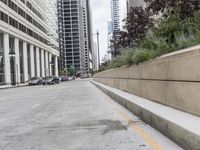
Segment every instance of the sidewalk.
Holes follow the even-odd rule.
[[[92,81],[92,83],[102,90],[106,94],[132,112],[148,124],[155,128],[167,136],[179,145],[185,149],[190,150],[200,150],[200,117],[189,114],[164,105],[159,104],[149,100],[122,91],[102,84],[94,81]]]
[[[27,83],[23,83],[23,84],[13,86],[11,85],[0,85],[0,90],[3,89],[16,88],[28,86],[28,84]]]

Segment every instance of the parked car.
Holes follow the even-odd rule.
[[[29,86],[34,85],[42,85],[43,81],[42,82],[42,78],[38,77],[32,77],[28,82]]]
[[[59,76],[59,82],[62,82],[63,76]]]
[[[68,79],[69,81],[74,80],[75,80],[75,76],[69,76]]]
[[[87,78],[88,78],[87,74],[83,74],[81,77],[82,79]]]
[[[57,84],[55,83],[59,84],[59,78],[55,76],[46,76],[48,77],[44,77],[43,80],[43,85],[48,84],[48,85]]]
[[[62,81],[67,81],[68,80],[68,76],[63,76]]]

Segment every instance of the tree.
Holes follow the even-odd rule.
[[[146,34],[151,26],[152,26],[153,19],[152,19],[147,11],[141,7],[131,7],[127,17],[125,21],[126,22],[125,29],[126,29],[128,34],[127,37],[128,42],[127,42],[129,46],[135,47],[146,35]]]
[[[186,17],[192,16],[194,12],[199,10],[200,8],[200,1],[198,0],[145,0],[145,1],[147,5],[147,11],[152,15],[159,14],[160,12],[164,14],[162,15],[165,17],[167,17],[168,12],[172,10],[172,8],[179,6],[181,9],[181,13],[180,15],[183,20]]]
[[[101,61],[102,61],[101,66],[99,69],[99,71],[101,71],[105,70],[110,62],[110,60],[108,58],[107,54],[105,54]]]
[[[131,42],[127,31],[117,31],[119,32],[114,32],[112,38],[112,40],[110,41],[112,44],[110,48],[110,51],[107,53],[112,53],[110,54],[114,57],[116,57],[121,54],[121,50],[122,48],[126,48],[130,47]]]
[[[70,76],[75,76],[77,72],[76,71],[73,67],[70,67],[70,69],[69,67],[67,71]]]
[[[60,68],[59,73],[60,74],[58,75],[63,76],[67,75],[66,70],[61,70]]]

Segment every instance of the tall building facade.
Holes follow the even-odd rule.
[[[28,81],[28,79],[35,76],[42,77],[52,75],[58,75],[58,64],[59,50],[57,28],[57,19],[56,12],[57,14],[56,5],[57,5],[56,0],[0,0],[0,84],[10,84],[15,81],[15,82],[19,83]]]
[[[93,42],[93,56],[92,54],[93,60],[93,64],[92,62],[93,66],[93,71],[98,71],[99,70],[98,57],[98,47],[96,42]]]
[[[87,27],[88,38],[87,36],[88,42],[88,54],[87,59],[88,57],[87,65],[88,63],[87,68],[87,72],[90,73],[93,71],[93,47],[94,49],[93,44],[93,32],[92,28],[93,30],[92,21],[92,13],[91,9],[90,0],[86,0],[86,4],[87,16],[87,25],[88,29]]]
[[[111,18],[112,22],[111,20],[112,26],[112,32],[108,31],[108,50],[111,52],[112,58],[117,56],[115,55],[117,50],[116,49],[113,45],[115,45],[110,41],[116,41],[116,39],[118,36],[118,34],[120,30],[120,2],[122,1],[118,0],[111,0]],[[108,22],[108,26],[110,26],[109,24]]]
[[[128,10],[132,7],[141,7],[139,6],[144,7],[145,7],[145,3],[144,0],[127,0]]]
[[[111,0],[111,12],[112,26],[113,29],[111,30],[114,32],[116,32],[120,30],[120,0]]]
[[[91,27],[89,23],[89,0],[58,0],[58,4],[59,32],[60,56],[60,64],[62,69],[67,70],[71,68],[75,69],[81,75],[87,74],[89,72],[90,66],[90,52],[91,48],[90,43],[91,41],[89,40],[91,35],[89,31]]]

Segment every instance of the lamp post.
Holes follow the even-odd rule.
[[[10,50],[9,55],[11,61],[11,65],[12,79],[12,83],[10,84],[15,85],[16,85],[15,74],[15,68],[14,70],[15,66],[14,59],[16,55],[14,51]]]
[[[100,57],[99,44],[99,34],[98,29],[96,35],[97,33],[97,39],[98,51],[98,66],[99,68],[97,69],[100,69]]]

